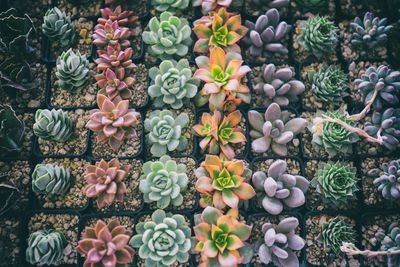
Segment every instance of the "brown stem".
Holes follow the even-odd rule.
[[[343,242],[342,246],[340,247],[341,251],[345,253],[349,256],[361,255],[367,257],[387,256],[393,255],[400,254],[400,250],[395,250],[379,251],[363,250],[363,251],[357,248],[354,244],[350,243]]]
[[[368,103],[366,105],[362,111],[358,114],[353,115],[349,116],[348,117],[349,120],[354,121],[359,121],[365,117],[368,113],[370,110],[373,103],[378,95],[378,91],[376,88],[372,97]]]

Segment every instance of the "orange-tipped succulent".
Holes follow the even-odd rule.
[[[123,180],[128,174],[130,167],[129,165],[122,166],[117,158],[115,158],[108,162],[104,160],[95,163],[95,165],[90,165],[86,167],[86,172],[85,179],[87,184],[88,184],[85,188],[85,193],[87,197],[92,198],[96,198],[98,208],[102,208],[107,205],[111,205],[114,201],[117,202],[123,202],[124,195],[126,192],[126,186]]]
[[[243,143],[247,141],[242,129],[235,127],[240,123],[242,116],[238,110],[231,113],[227,116],[223,116],[222,112],[215,111],[213,115],[207,113],[203,113],[200,124],[193,126],[194,130],[197,135],[203,138],[199,144],[203,152],[208,149],[208,153],[216,155],[220,154],[221,158],[233,159],[235,156],[234,150],[230,144],[235,143]]]
[[[250,179],[252,174],[251,170],[245,167],[244,162],[240,160],[225,161],[214,155],[207,155],[205,160],[195,172],[197,178],[196,189],[201,195],[200,203],[201,207],[213,206],[216,208],[221,210],[226,208],[227,206],[233,209],[238,209],[239,201],[248,200],[255,196],[255,191],[251,185],[246,182],[246,180]]]
[[[222,48],[217,47],[211,50],[209,59],[207,56],[200,56],[196,58],[196,63],[199,69],[195,72],[194,76],[205,82],[204,86],[195,99],[197,107],[208,103],[211,111],[217,110],[232,111],[241,103],[250,103],[250,90],[242,81],[243,77],[252,70],[246,65],[242,66],[243,62],[241,55],[237,53],[231,52],[226,53]]]
[[[208,53],[209,48],[220,47],[227,51],[232,51],[240,53],[240,48],[237,44],[239,40],[245,36],[248,30],[247,28],[241,24],[241,17],[242,16],[227,12],[226,8],[221,8],[216,12],[210,12],[209,19],[202,18],[196,22],[193,30],[198,39],[194,47],[194,51],[200,53]]]

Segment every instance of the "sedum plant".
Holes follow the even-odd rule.
[[[252,150],[256,153],[265,153],[271,149],[274,153],[280,156],[286,156],[288,152],[287,145],[291,142],[296,142],[297,136],[304,131],[307,125],[307,121],[302,118],[290,118],[290,115],[288,111],[282,111],[279,105],[273,102],[267,109],[264,115],[254,110],[250,110],[248,113],[249,122],[252,128],[249,135],[254,139],[251,144]]]
[[[158,58],[161,60],[165,60],[186,56],[192,43],[191,34],[191,30],[188,21],[184,18],[177,17],[168,12],[162,12],[159,19],[155,16],[149,21],[148,26],[149,30],[143,32],[142,38],[144,43],[147,44],[149,54]]]
[[[258,253],[260,260],[263,264],[269,264],[273,262],[274,266],[283,267],[287,266],[296,267],[300,266],[296,252],[301,250],[305,245],[305,241],[296,233],[296,230],[299,225],[298,219],[294,217],[289,217],[280,221],[277,225],[267,222],[262,225],[262,229],[263,239],[262,243],[258,249]]]
[[[21,150],[22,142],[25,131],[25,126],[23,121],[18,118],[13,108],[9,105],[4,105],[0,104],[0,157],[5,157],[17,153]]]
[[[289,67],[278,67],[271,63],[272,64],[263,64],[260,75],[254,78],[254,91],[263,97],[265,107],[267,107],[274,103],[278,104],[281,107],[285,107],[291,104],[295,103],[299,101],[299,96],[305,91],[305,87],[303,83],[295,78],[295,72]]]
[[[62,195],[66,193],[69,189],[72,183],[73,178],[70,174],[69,169],[65,169],[63,166],[59,166],[54,164],[37,164],[32,174],[32,191],[38,194],[42,193],[46,193],[56,195]]]
[[[178,214],[173,215],[162,210],[155,210],[151,216],[151,220],[138,223],[135,228],[137,234],[133,236],[129,242],[130,246],[138,249],[138,254],[141,259],[145,260],[145,267],[165,267],[175,265],[179,263],[183,264],[188,262],[189,258],[189,251],[191,247],[191,230],[187,223],[182,215]]]
[[[255,23],[247,20],[245,23],[245,25],[249,30],[246,36],[243,41],[248,48],[251,56],[256,57],[267,57],[274,53],[283,54],[288,54],[288,50],[286,46],[282,43],[289,34],[289,33],[293,26],[287,24],[285,21],[280,21],[280,16],[279,11],[275,8],[273,8],[268,10],[265,14],[258,17]]]
[[[337,33],[338,29],[334,24],[334,23],[327,18],[316,16],[309,19],[303,22],[297,30],[298,34],[298,41],[301,46],[309,53],[313,55],[318,58],[320,58],[326,54],[334,51],[338,42],[338,37]]]
[[[182,113],[177,116],[174,112],[167,110],[155,110],[150,113],[149,118],[146,118],[144,122],[145,131],[147,132],[146,139],[147,143],[151,146],[150,150],[151,154],[155,157],[160,157],[164,155],[168,152],[178,151],[182,151],[187,148],[188,143],[188,139],[181,133],[189,124],[189,117],[186,113]]]
[[[132,91],[129,89],[135,84],[135,78],[125,74],[125,68],[119,68],[114,72],[111,68],[107,68],[106,70],[99,74],[95,75],[96,82],[100,89],[99,93],[107,96],[110,100],[115,101],[119,99],[129,100],[132,96]]]
[[[201,10],[203,14],[207,14],[211,11],[213,11],[222,7],[227,8],[231,5],[232,1],[233,0],[192,0],[192,6],[195,7],[201,7]]]
[[[176,207],[182,205],[183,201],[182,193],[186,191],[188,183],[188,177],[186,173],[186,166],[183,164],[177,164],[175,160],[164,154],[158,161],[148,161],[143,166],[142,174],[140,177],[139,191],[143,193],[144,201],[148,203],[156,202],[157,208],[164,209],[170,206],[174,206]]]
[[[93,165],[88,165],[86,168],[85,179],[87,184],[84,190],[87,197],[92,198],[96,198],[97,207],[100,209],[106,206],[108,206],[116,202],[124,202],[124,196],[127,190],[124,180],[128,177],[130,166],[128,165],[122,165],[117,158],[114,158],[108,162],[104,160],[97,162]]]
[[[33,265],[58,265],[63,258],[64,254],[64,249],[67,244],[67,240],[62,232],[49,229],[44,230],[39,230],[29,235],[28,242],[28,246],[26,250],[26,261]]]
[[[128,48],[131,44],[129,40],[131,34],[131,30],[127,27],[120,27],[118,20],[112,20],[110,17],[104,24],[100,23],[96,25],[93,36],[93,44],[102,49],[107,47],[109,45],[119,45],[123,48]]]
[[[267,173],[260,171],[255,172],[252,177],[252,183],[257,193],[257,199],[260,205],[269,213],[273,215],[279,215],[284,209],[291,208],[296,208],[302,206],[305,202],[305,194],[309,187],[309,181],[301,175],[293,175],[286,173],[287,169],[287,163],[283,160],[275,160],[270,166]]]
[[[134,251],[128,244],[129,240],[132,235],[131,231],[126,229],[125,225],[121,225],[118,219],[113,219],[107,224],[101,220],[97,220],[95,227],[85,227],[80,240],[76,249],[85,259],[83,266],[109,266],[128,267],[133,261]]]
[[[42,31],[51,41],[56,42],[56,41],[64,48],[68,48],[72,46],[76,39],[76,31],[71,21],[71,18],[59,9],[56,7],[47,10],[43,18]]]
[[[251,259],[253,255],[253,251],[249,244],[245,242],[250,236],[252,227],[238,221],[238,212],[232,209],[224,215],[220,210],[212,207],[206,207],[201,215],[196,213],[195,218],[195,225],[194,229],[196,243],[193,251],[200,253],[201,259],[199,267],[216,266],[237,266],[241,264],[247,264]]]
[[[228,111],[230,112],[236,109],[236,105],[243,103],[250,103],[251,98],[250,93],[250,89],[244,84],[242,80],[251,69],[246,65],[242,65],[243,61],[240,54],[231,52],[226,53],[222,48],[218,47],[210,50],[210,57],[204,56],[200,56],[196,58],[196,63],[199,69],[195,72],[194,76],[198,78],[205,83],[203,87],[195,99],[196,106],[202,106],[209,102],[210,111],[221,110]],[[230,101],[232,98],[237,101],[232,104]]]
[[[392,160],[391,162],[383,162],[380,169],[373,169],[368,172],[368,175],[374,179],[373,184],[378,187],[378,191],[380,191],[384,199],[391,200],[395,200],[400,199],[400,160]]]
[[[212,114],[203,112],[200,123],[193,127],[194,132],[199,136],[203,138],[200,142],[199,145],[203,153],[207,150],[209,154],[219,155],[222,158],[226,158],[230,160],[234,158],[235,152],[231,144],[244,143],[247,141],[242,129],[236,126],[241,122],[242,117],[241,112],[237,110],[224,117],[220,111],[216,111]]]
[[[104,143],[108,142],[113,151],[117,151],[126,139],[137,138],[137,133],[134,127],[139,125],[140,121],[140,114],[133,109],[129,109],[129,100],[124,100],[118,101],[118,99],[111,100],[106,96],[101,94],[97,94],[97,104],[100,109],[95,109],[90,112],[91,114],[88,122],[85,127],[91,130],[97,134],[97,142]]]
[[[196,169],[195,174],[197,178],[196,189],[201,194],[200,205],[204,209],[208,206],[212,206],[220,210],[223,210],[227,207],[234,209],[238,209],[239,205],[239,201],[246,201],[255,196],[255,192],[252,186],[248,182],[251,176],[251,170],[246,167],[244,161],[235,159],[230,161],[221,160],[218,156],[210,155],[206,155],[205,161],[201,163],[200,167]]]
[[[174,109],[179,109],[183,107],[183,105],[188,103],[191,98],[194,98],[200,85],[200,80],[193,76],[188,59],[182,59],[177,62],[172,60],[165,60],[157,67],[152,67],[149,71],[149,76],[151,80],[151,85],[148,89],[148,93],[153,100],[153,105],[157,108],[161,108],[165,106],[168,106]]]
[[[189,0],[151,0],[151,5],[158,11],[162,12],[167,11],[173,13],[174,13],[178,10],[182,10],[186,9],[189,5]]]
[[[59,142],[65,142],[70,139],[74,132],[74,125],[68,114],[61,109],[56,110],[54,109],[50,110],[46,109],[38,109],[35,114],[35,122],[33,126],[33,131],[36,136],[44,140],[47,140]]]
[[[4,214],[14,207],[18,200],[20,195],[20,191],[13,181],[6,176],[4,175],[0,175],[0,216]]]
[[[336,208],[341,205],[345,205],[356,198],[356,193],[358,190],[357,182],[358,184],[358,179],[356,175],[356,169],[348,164],[339,162],[333,163],[334,162],[320,163],[316,172],[315,176],[311,182],[311,184],[322,197],[323,201],[332,206]]]
[[[71,91],[74,90],[82,89],[87,86],[90,80],[89,77],[89,62],[86,57],[86,55],[81,55],[79,51],[76,53],[70,48],[68,51],[64,52],[57,58],[56,71],[56,76],[58,79],[58,84],[62,89]]]
[[[322,224],[322,229],[319,236],[319,240],[321,241],[324,246],[326,250],[334,252],[337,255],[342,255],[340,248],[343,243],[354,243],[356,239],[356,232],[355,227],[348,222],[343,218],[339,217],[335,217]]]

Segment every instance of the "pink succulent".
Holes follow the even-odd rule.
[[[126,27],[120,27],[117,21],[113,21],[109,19],[103,24],[97,24],[93,36],[93,42],[96,46],[100,47],[104,47],[110,44],[115,45],[119,44],[123,47],[130,47],[130,42],[128,39],[131,34],[130,29]]]
[[[231,5],[232,1],[233,0],[196,0],[192,3],[194,7],[199,6],[201,6],[202,12],[203,14],[207,14],[207,13],[216,9],[220,7],[228,7]]]
[[[98,24],[106,25],[107,20],[118,21],[119,26],[127,26],[131,25],[137,21],[138,21],[138,16],[134,16],[134,12],[132,11],[127,11],[129,10],[122,11],[122,9],[120,5],[119,4],[114,10],[108,7],[105,8],[100,10],[101,14],[101,17],[97,20]]]
[[[114,46],[112,45],[108,45],[106,50],[98,50],[99,58],[96,59],[95,62],[97,65],[97,70],[104,71],[108,68],[118,68],[122,67],[125,69],[132,69],[137,66],[132,62],[133,48],[127,48],[121,51],[121,47],[119,44]]]
[[[99,74],[95,75],[96,80],[97,84],[100,88],[99,94],[103,94],[108,96],[112,100],[118,97],[118,96],[123,99],[130,99],[132,95],[130,88],[136,80],[134,78],[129,76],[125,76],[125,68],[117,68],[115,72],[108,67],[106,70]]]

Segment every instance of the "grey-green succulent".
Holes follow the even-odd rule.
[[[76,37],[76,32],[70,17],[56,7],[47,10],[44,17],[44,21],[42,25],[42,31],[51,41],[55,41],[59,42],[61,46],[65,48],[67,47],[71,47],[75,41]]]
[[[337,256],[342,254],[340,248],[343,242],[350,243],[354,243],[356,238],[356,233],[355,226],[349,223],[347,218],[339,217],[334,217],[327,222],[322,225],[322,229],[318,239],[322,242],[326,250],[334,252]]]
[[[44,193],[60,195],[66,193],[70,187],[72,182],[72,177],[70,174],[69,169],[65,169],[63,166],[59,166],[54,164],[37,164],[32,174],[32,189],[36,194]]]
[[[162,12],[167,11],[173,13],[174,13],[178,10],[182,10],[188,7],[189,5],[189,0],[151,0],[152,7],[153,6],[154,6],[156,10]]]
[[[62,89],[71,91],[80,89],[88,85],[89,79],[89,62],[86,57],[86,55],[81,55],[78,50],[76,54],[71,48],[68,51],[64,52],[57,58],[56,75],[58,79],[58,84]]]
[[[143,222],[139,222],[135,227],[137,234],[132,237],[129,243],[133,248],[137,248],[139,257],[145,260],[145,267],[165,267],[173,265],[177,263],[186,263],[189,259],[189,251],[191,247],[191,230],[182,215],[178,214],[173,215],[162,210],[157,210],[151,215],[151,220]]]
[[[153,105],[157,108],[161,108],[165,106],[169,106],[174,109],[179,109],[197,94],[198,88],[200,84],[200,80],[194,77],[187,59],[182,59],[178,62],[171,60],[166,60],[161,63],[158,68],[153,66],[149,71],[149,76],[151,79],[151,85],[148,89],[148,93],[153,100]]]
[[[57,265],[63,257],[64,253],[64,249],[67,245],[67,241],[63,233],[55,230],[48,229],[46,230],[39,230],[32,233],[29,237],[28,242],[28,246],[26,252],[26,259],[30,264],[37,265]]]
[[[399,222],[394,222],[389,225],[387,232],[382,229],[378,230],[374,237],[373,243],[378,243],[382,246],[379,248],[383,251],[399,251],[400,249],[400,227]],[[387,266],[390,267],[396,267],[400,266],[400,254],[395,254],[391,255],[387,255]]]
[[[69,117],[67,113],[60,109],[56,110],[54,109],[50,110],[46,109],[38,109],[35,114],[35,122],[33,126],[33,131],[36,136],[40,138],[45,140],[49,140],[59,142],[65,142],[70,139],[74,131],[74,126],[72,121]]]
[[[168,156],[164,155],[157,161],[148,161],[143,166],[142,174],[140,178],[139,190],[143,193],[144,201],[148,203],[156,202],[157,208],[164,209],[170,206],[178,206],[182,205],[183,201],[182,193],[187,190],[188,181],[188,177],[186,173],[186,166],[183,164],[179,164]]]
[[[16,114],[12,107],[8,105],[4,105],[0,104],[0,157],[5,157],[17,153],[21,150],[22,142],[25,131],[25,126],[22,120],[19,119]]]
[[[388,200],[395,200],[400,199],[400,159],[396,159],[398,160],[393,160],[389,162],[383,162],[380,169],[376,168],[369,171],[367,175],[374,179],[373,184],[377,186],[383,197]]]

